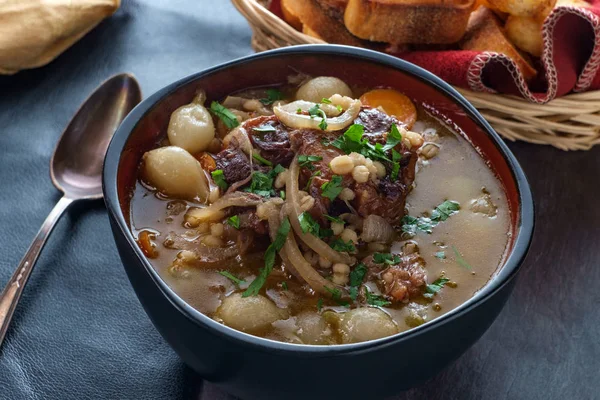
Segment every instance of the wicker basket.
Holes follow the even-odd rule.
[[[461,88],[455,88],[472,103],[502,136],[511,141],[520,140],[540,144],[547,144],[563,150],[588,150],[594,145],[600,143],[600,90],[563,96],[543,105],[531,103],[515,96],[475,92]],[[253,31],[252,46],[258,52],[292,45],[325,43],[320,40],[299,32],[265,8],[255,0],[232,0],[233,4],[248,21]]]

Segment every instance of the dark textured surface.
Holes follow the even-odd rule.
[[[590,152],[566,153],[546,147],[519,143],[510,145],[528,174],[537,204],[537,227],[532,249],[508,305],[484,337],[452,366],[423,386],[400,395],[395,399],[591,399],[599,397],[600,345],[600,295],[597,289],[600,279],[600,212],[596,203],[600,170],[600,147]],[[0,355],[0,399],[230,399],[212,385],[203,383],[197,375],[184,366],[156,332],[135,297],[118,258],[102,202],[75,205],[59,223],[39,261],[18,308]],[[147,1],[126,1],[120,11],[47,67],[0,79],[0,157],[0,284],[5,284],[58,195],[48,177],[48,164],[56,139],[81,102],[98,83],[116,72],[134,72],[146,95],[179,78],[215,64],[251,53],[249,27],[227,1]]]

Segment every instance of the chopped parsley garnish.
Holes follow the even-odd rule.
[[[288,286],[286,281],[282,281],[284,282],[281,282],[281,286],[283,290],[288,290]]]
[[[245,283],[245,280],[239,278],[230,273],[230,272],[223,270],[224,271],[219,271],[219,274],[229,279],[237,285],[239,286],[241,284]]]
[[[445,221],[452,215],[457,213],[460,209],[460,204],[454,201],[446,200],[435,208],[432,212],[430,217],[421,216],[421,217],[404,216],[402,220],[402,231],[411,236],[416,235],[417,231],[422,231],[431,235],[433,227],[437,226],[441,222]]]
[[[427,284],[425,288],[425,293],[423,293],[423,296],[427,298],[432,298],[436,293],[440,291],[445,284],[450,281],[449,279],[442,277],[440,277],[431,284]]]
[[[238,126],[239,122],[235,114],[234,114],[228,109],[217,102],[213,101],[210,108],[213,113],[220,119],[221,119],[226,126],[231,129]]]
[[[391,173],[390,178],[392,182],[398,179],[399,174],[400,170],[400,165],[399,161],[400,161],[402,157],[401,153],[400,153],[394,149],[392,149],[392,169]]]
[[[344,220],[338,217],[335,217],[325,214],[325,218],[332,222],[344,224],[345,222]]]
[[[317,310],[320,312],[322,310],[323,304],[323,299],[321,298],[319,298],[317,302]]]
[[[387,151],[391,150],[401,141],[402,137],[396,125],[392,125],[391,131],[387,136],[387,140],[385,145],[378,143],[374,145],[369,142],[368,138],[363,138],[364,130],[364,126],[357,124],[352,124],[345,133],[329,144],[335,147],[339,148],[347,154],[354,152],[361,154],[366,157],[375,160],[397,163],[397,161],[390,160],[386,153]],[[395,152],[399,155],[400,153]],[[399,169],[399,164],[397,168]]]
[[[223,170],[218,169],[220,170],[215,170],[211,172],[211,175],[215,183],[222,191],[226,191],[228,187],[228,185],[224,177],[224,175]]]
[[[268,124],[264,124],[257,127],[255,127],[251,128],[255,131],[260,132],[276,132],[276,128],[273,126]]]
[[[401,261],[401,257],[397,255],[389,254],[391,253],[377,253],[377,252],[373,254],[373,261],[377,264],[385,264],[392,265],[399,264]]]
[[[322,98],[321,103],[326,104],[330,104],[332,103],[330,99],[326,98]]]
[[[243,292],[242,297],[245,297],[257,295],[262,287],[265,283],[267,278],[272,271],[275,261],[276,252],[279,252],[284,245],[290,229],[290,223],[289,218],[285,217],[277,231],[275,239],[268,247],[264,254],[265,264],[263,268],[261,268],[260,272],[256,279],[250,284],[246,291]]]
[[[334,250],[340,252],[347,252],[351,253],[356,251],[356,249],[352,241],[350,239],[348,242],[344,242],[341,238],[337,238],[330,243],[330,247]]]
[[[264,197],[269,197],[277,195],[273,188],[273,184],[274,180],[277,175],[286,169],[279,164],[267,173],[265,173],[258,171],[253,171],[251,183],[249,188],[244,189],[245,191],[257,194]]]
[[[326,182],[321,186],[322,192],[322,196],[328,198],[332,201],[340,194],[343,189],[341,185],[342,181],[342,177],[338,175],[333,175],[330,181]]]
[[[472,270],[473,268],[463,257],[460,253],[455,246],[451,246],[455,255],[455,259],[457,263],[468,270]]]
[[[443,251],[439,252],[436,252],[434,256],[439,259],[445,259],[446,257],[445,252]]]
[[[321,118],[321,122],[319,124],[319,128],[322,130],[326,130],[328,125],[326,121],[327,117],[324,111],[320,109],[320,105],[318,103],[314,103],[316,104],[308,110],[308,114],[312,117],[311,118],[315,117],[319,117]]]
[[[297,114],[302,114],[303,111],[302,108],[298,108],[296,111]]]
[[[307,168],[312,171],[316,167],[311,163],[317,162],[322,160],[322,156],[303,155],[299,155],[298,159],[299,165],[300,167],[304,167]]]
[[[358,295],[358,290],[364,279],[366,275],[367,271],[365,264],[359,263],[351,272],[349,277],[350,279],[350,284],[349,293],[351,300],[355,301]]]
[[[319,231],[321,227],[312,217],[309,213],[303,212],[298,217],[301,229],[303,233],[311,233],[316,236],[318,236]]]
[[[270,105],[274,103],[275,101],[283,99],[283,95],[279,90],[275,89],[268,89],[266,90],[267,98],[263,98],[259,100],[262,104],[266,105]]]
[[[284,201],[286,198],[286,192],[283,190],[281,190],[280,192],[280,196]]]
[[[369,291],[367,287],[365,287],[365,295],[367,304],[378,307],[383,307],[391,304],[391,302],[386,300],[386,299],[381,296],[374,294]]]
[[[256,153],[253,152],[252,157],[256,160],[263,164],[268,166],[272,166],[272,162],[263,158],[260,154]]]
[[[330,293],[333,300],[337,303],[342,306],[348,307],[349,303],[345,301],[341,300],[342,294],[341,290],[337,288],[331,288],[327,286],[323,287]]]
[[[254,171],[252,177],[251,186],[247,191],[257,194],[264,197],[270,197],[272,193],[273,182],[273,178],[268,174],[263,173],[258,171]]]
[[[303,233],[310,233],[315,236],[321,238],[329,237],[333,234],[332,230],[322,228],[318,222],[314,220],[312,216],[307,212],[302,212],[298,217],[301,229]]]
[[[227,224],[235,228],[235,229],[239,229],[240,227],[240,219],[238,215],[236,215],[229,217],[226,222],[228,223]]]
[[[440,222],[445,221],[452,215],[458,212],[460,208],[460,204],[458,202],[446,200],[434,209],[431,216],[431,220],[436,222]]]

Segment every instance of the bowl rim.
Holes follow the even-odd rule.
[[[534,226],[534,205],[531,190],[521,166],[505,143],[476,109],[461,94],[440,78],[422,68],[401,59],[375,51],[347,46],[326,44],[314,44],[288,47],[257,53],[230,61],[187,76],[160,89],[137,105],[124,120],[112,138],[105,158],[103,174],[103,190],[106,207],[120,231],[155,284],[169,302],[191,321],[214,334],[227,338],[239,344],[273,352],[294,353],[305,355],[326,356],[361,352],[390,346],[437,328],[467,313],[491,297],[509,283],[519,270],[532,241]],[[441,92],[462,108],[492,140],[497,151],[502,155],[510,170],[518,192],[519,202],[519,218],[513,248],[498,271],[484,287],[468,300],[452,310],[417,327],[386,337],[361,343],[328,345],[324,346],[286,343],[247,334],[217,322],[189,305],[169,287],[153,267],[137,245],[121,210],[117,188],[117,176],[122,152],[132,132],[144,116],[164,98],[181,87],[210,74],[257,60],[277,57],[284,55],[340,55],[390,67],[411,75]]]

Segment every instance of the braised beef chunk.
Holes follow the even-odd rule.
[[[299,129],[291,132],[290,135],[292,147],[299,155],[308,155],[321,157],[321,160],[312,162],[307,166],[300,168],[299,188],[308,192],[311,196],[315,198],[315,204],[310,211],[311,215],[317,220],[322,223],[326,222],[323,214],[327,214],[332,202],[328,198],[320,196],[322,191],[321,186],[330,180],[334,175],[329,166],[332,159],[340,155],[344,154],[341,150],[332,146],[325,146],[322,141],[332,141],[340,134],[332,133],[327,133],[319,130],[305,129]],[[353,181],[349,175],[343,176],[342,186],[346,187],[350,187]]]
[[[402,148],[400,152],[402,158],[400,161],[400,169],[397,180],[391,181],[391,166],[387,164],[386,169],[388,174],[377,183],[370,181],[356,185],[353,189],[356,196],[352,203],[358,213],[363,217],[373,214],[378,215],[386,219],[394,226],[398,225],[404,215],[405,201],[414,180],[415,168],[417,157],[416,153],[406,149],[403,145],[399,144],[396,149]]]
[[[242,180],[248,178],[251,172],[251,168],[249,160],[245,153],[241,149],[231,146],[226,148],[214,156],[217,169],[223,170],[224,177],[227,183],[231,185],[231,184]]]
[[[253,147],[259,149],[261,156],[274,164],[280,164],[287,167],[290,163],[294,156],[294,152],[292,151],[287,127],[279,122],[276,116],[264,116],[249,120],[242,125],[247,132],[251,140]]]
[[[410,300],[415,298],[421,296],[427,277],[424,267],[425,263],[418,253],[402,254],[398,255],[398,263],[391,265],[383,263],[375,263],[373,254],[367,257],[362,261],[367,267],[369,271],[369,276],[378,280],[378,285],[383,294],[393,302],[401,302],[406,303]]]
[[[375,141],[383,141],[383,133],[390,131],[392,124],[400,124],[396,118],[389,116],[375,108],[363,108],[354,122],[356,124],[364,125],[364,131],[371,140],[371,136]]]

